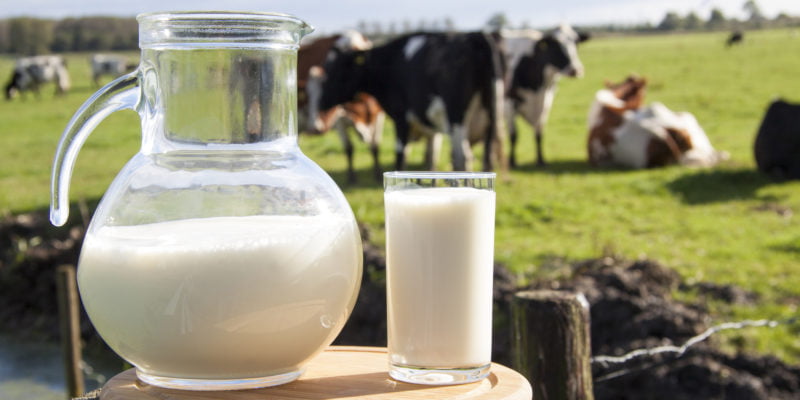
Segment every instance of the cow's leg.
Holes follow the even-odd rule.
[[[458,171],[465,171],[472,170],[472,153],[466,133],[466,128],[460,124],[454,124],[451,149],[453,170]]]
[[[373,160],[374,178],[375,176],[376,181],[381,182],[382,178],[382,170],[379,159],[379,150],[382,139],[383,130],[385,118],[385,114],[381,113],[370,127],[372,134],[370,137],[369,145]]]
[[[537,155],[537,166],[545,166],[546,164],[543,155],[542,145],[543,129],[541,125],[537,125],[535,129],[535,136]]]
[[[347,159],[347,181],[352,184],[356,182],[356,175],[354,171],[353,162],[353,145],[348,133],[346,124],[344,123],[344,119],[339,119],[336,124],[338,134],[342,142],[344,151]]]
[[[403,118],[396,118],[395,123],[396,138],[395,153],[396,159],[395,164],[395,168],[398,172],[406,169],[406,157],[409,129],[408,122]]]
[[[515,168],[517,167],[516,158],[516,150],[518,135],[513,111],[508,115],[510,115],[507,119],[507,127],[509,134],[510,148],[509,163],[510,167]]]
[[[426,168],[431,171],[436,170],[439,162],[439,156],[441,152],[443,137],[441,133],[437,132],[427,136],[426,141],[425,158]]]

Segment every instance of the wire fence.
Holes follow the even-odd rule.
[[[683,356],[690,348],[704,341],[716,333],[727,330],[735,330],[754,327],[765,327],[774,328],[783,325],[793,325],[800,322],[800,316],[778,320],[770,320],[766,319],[754,320],[745,320],[737,322],[727,322],[712,326],[701,333],[689,339],[681,346],[667,345],[650,348],[636,349],[619,356],[600,355],[591,358],[591,363],[606,368],[616,365],[624,365],[632,361],[655,357],[664,354],[674,354],[676,359]],[[642,365],[622,369],[598,376],[594,381],[601,382],[610,380],[650,368],[662,363],[651,361]]]

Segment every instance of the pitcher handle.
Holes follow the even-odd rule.
[[[50,219],[53,225],[60,226],[65,224],[69,215],[68,195],[70,182],[77,155],[89,135],[100,122],[113,112],[125,109],[136,109],[140,99],[139,80],[139,71],[137,70],[114,80],[93,94],[78,110],[69,122],[62,135],[55,154],[51,179],[51,190]]]

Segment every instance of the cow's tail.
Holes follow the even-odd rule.
[[[489,120],[492,125],[489,129],[489,134],[487,138],[484,168],[485,169],[491,165],[496,165],[499,170],[505,174],[508,169],[508,164],[503,147],[507,133],[504,114],[505,110],[504,102],[505,98],[505,64],[501,48],[502,44],[502,39],[499,33],[485,33],[486,41],[489,47],[492,64],[491,74],[493,86],[489,92]]]

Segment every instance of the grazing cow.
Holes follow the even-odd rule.
[[[777,179],[800,179],[800,104],[794,104],[781,100],[777,100],[771,103],[762,121],[755,140],[754,149],[755,160],[759,170]]]
[[[503,90],[502,79],[503,61],[496,39],[488,34],[475,32],[457,34],[435,33],[415,33],[399,37],[381,46],[365,51],[344,52],[333,49],[324,65],[325,77],[322,83],[322,94],[319,101],[320,108],[325,109],[352,100],[358,92],[365,92],[375,97],[386,112],[394,121],[396,133],[396,169],[401,170],[406,168],[407,146],[411,140],[427,138],[426,162],[429,169],[435,168],[442,133],[450,134],[452,139],[452,165],[454,170],[468,170],[472,168],[472,144],[482,141],[485,146],[483,168],[490,171],[496,161],[504,165],[501,147]]]
[[[321,67],[331,49],[336,48],[340,51],[355,50],[365,50],[373,46],[363,35],[355,31],[346,31],[341,34],[318,39],[311,43],[301,47],[298,53],[298,103],[301,119],[301,130],[313,133],[321,133],[336,127],[343,145],[347,159],[348,169],[348,182],[355,182],[356,178],[353,166],[353,144],[348,133],[348,127],[352,127],[369,147],[373,160],[374,178],[379,181],[382,177],[379,159],[379,147],[381,143],[385,114],[373,97],[365,93],[358,93],[352,101],[321,111],[316,108],[321,94],[320,78],[324,73]],[[315,120],[307,116],[312,113],[320,117]],[[317,79],[310,79],[313,75]]]
[[[735,31],[731,33],[726,41],[726,46],[728,47],[732,46],[736,44],[740,44],[743,40],[744,36],[743,32],[739,31]]]
[[[90,61],[93,81],[95,86],[99,86],[99,78],[105,75],[109,75],[114,78],[123,75],[128,69],[127,61],[126,57],[117,55],[97,54],[91,56]]]
[[[699,166],[711,166],[728,157],[727,153],[714,150],[708,138],[693,115],[687,112],[675,113],[659,102],[642,108],[646,79],[631,76],[619,84],[606,84],[606,88],[597,92],[589,114],[589,137],[588,144],[589,162],[595,166],[616,165],[634,168],[649,168],[675,164]]]
[[[34,92],[38,97],[40,94],[39,89],[40,85],[50,82],[54,82],[56,87],[56,94],[64,94],[70,87],[70,81],[69,76],[64,59],[59,56],[35,56],[31,57],[21,58],[16,61],[12,76],[5,88],[6,99],[10,100],[18,93],[22,93],[29,90]]]
[[[511,145],[509,163],[512,167],[516,167],[516,153],[517,133],[515,125],[515,117],[518,113],[534,128],[537,153],[537,165],[546,165],[542,149],[543,131],[554,99],[557,81],[561,76],[581,77],[585,71],[577,53],[577,44],[590,38],[587,34],[577,33],[569,25],[563,24],[554,30],[545,34],[534,30],[511,31],[502,32],[507,61],[507,92],[506,115]]]

